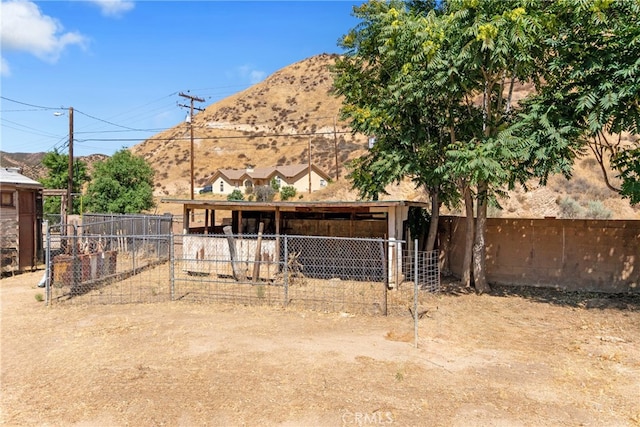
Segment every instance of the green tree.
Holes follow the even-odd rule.
[[[68,166],[69,156],[55,150],[45,154],[42,160],[42,164],[48,169],[47,176],[40,180],[44,187],[50,189],[68,189],[68,184],[69,170]],[[74,164],[72,192],[77,194],[81,193],[83,184],[89,180],[90,178],[87,172],[87,164],[80,160],[74,158]],[[43,209],[45,213],[52,214],[59,214],[61,211],[61,197],[55,196],[45,198]],[[73,199],[73,212],[68,212],[68,214],[75,214],[80,213],[81,200],[76,195]]]
[[[427,80],[430,76],[424,65],[434,53],[434,49],[416,52],[416,47],[440,42],[441,31],[432,13],[426,18],[411,14],[401,2],[370,2],[354,9],[354,14],[362,20],[362,24],[345,36],[341,43],[348,53],[336,62],[334,86],[336,93],[344,97],[342,117],[350,120],[354,131],[375,137],[375,144],[368,154],[354,161],[349,176],[363,198],[377,199],[388,184],[410,177],[416,185],[427,193],[432,203],[432,219],[426,245],[427,251],[434,248],[439,210],[441,203],[453,203],[458,196],[455,185],[443,179],[443,174],[437,171],[437,167],[443,164],[449,136],[444,131],[446,118],[443,107],[446,103],[446,94],[428,94]],[[435,2],[415,2],[421,11],[432,8]],[[434,25],[433,29],[427,34],[421,31],[427,25]]]
[[[620,194],[624,197],[629,199],[631,204],[636,204],[640,203],[640,146],[639,148],[623,150],[617,153],[612,156],[612,164],[619,172],[619,176],[622,180],[622,184],[620,190]]]
[[[285,186],[281,188],[280,193],[280,197],[282,201],[285,201],[291,199],[296,196],[297,192],[296,188],[293,186]]]
[[[363,21],[341,40],[348,53],[336,65],[335,92],[344,96],[343,117],[351,120],[354,131],[376,136],[376,144],[369,154],[355,161],[350,176],[363,197],[376,198],[390,182],[410,177],[427,191],[432,201],[433,223],[437,221],[438,200],[454,203],[463,196],[467,217],[467,243],[462,281],[471,282],[471,269],[476,290],[481,293],[489,289],[485,274],[487,206],[494,204],[517,182],[526,187],[532,177],[544,184],[553,172],[570,177],[574,160],[589,146],[603,166],[607,155],[623,182],[619,191],[633,202],[638,200],[640,151],[637,146],[640,117],[640,1],[566,0],[546,3],[535,0],[445,0],[408,2],[369,1],[353,11]],[[516,103],[511,100],[515,84],[534,82],[536,93]]]
[[[440,2],[440,9],[428,11],[421,7],[416,11],[408,10],[403,3],[371,1],[353,11],[363,22],[343,38],[343,44],[348,50],[345,61],[337,63],[337,92],[345,96],[344,115],[350,119],[356,131],[377,136],[376,145],[369,155],[357,160],[351,176],[356,187],[373,195],[382,192],[388,183],[408,176],[426,189],[432,200],[432,225],[437,224],[438,199],[454,204],[461,196],[465,199],[468,232],[463,279],[470,283],[472,266],[476,290],[481,293],[489,289],[485,273],[487,207],[503,194],[503,187],[529,175],[522,170],[530,165],[524,161],[537,156],[523,139],[513,135],[513,127],[518,110],[511,99],[515,83],[537,79],[537,63],[543,54],[542,41],[545,35],[545,16],[539,8],[545,4],[526,0],[453,0]],[[557,167],[552,160],[539,159],[545,172]]]
[[[548,3],[549,27],[553,33],[545,41],[546,55],[542,64],[543,78],[537,86],[537,95],[528,101],[523,134],[529,136],[537,146],[546,139],[552,139],[558,147],[578,143],[580,147],[590,149],[600,164],[605,183],[611,189],[630,199],[632,204],[640,202],[640,146],[637,141],[640,130],[640,2],[633,0],[594,0],[590,1],[566,0]],[[620,188],[614,185],[607,174],[607,161],[613,166],[622,182]]]
[[[117,213],[137,213],[154,207],[153,192],[154,172],[150,165],[142,158],[134,156],[131,152],[123,148],[107,160],[96,163],[93,179],[88,188],[87,195],[87,209],[92,212]]]
[[[279,191],[281,186],[279,181],[275,178],[272,178],[270,182],[270,185],[276,193]]]
[[[538,81],[538,62],[543,54],[542,41],[546,36],[544,11],[538,9],[545,3],[532,1],[461,0],[447,2],[447,14],[442,17],[445,33],[444,42],[433,65],[439,80],[446,79],[463,90],[454,93],[453,99],[458,111],[468,111],[467,116],[454,116],[455,124],[450,133],[455,134],[449,147],[446,166],[452,179],[462,180],[475,198],[475,228],[473,232],[472,265],[474,285],[479,294],[490,289],[486,279],[486,230],[487,208],[490,203],[498,204],[498,197],[505,195],[503,188],[528,175],[526,160],[533,158],[544,164],[543,173],[555,168],[556,164],[544,152],[536,151],[522,139],[513,135],[517,119],[518,107],[512,103],[513,88],[517,82]],[[468,233],[474,221],[467,207]]]

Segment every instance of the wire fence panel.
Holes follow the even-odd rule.
[[[209,235],[195,234],[183,235],[163,234],[159,235],[79,234],[74,227],[49,227],[46,240],[47,258],[50,269],[47,282],[47,300],[50,304],[77,303],[102,304],[159,302],[171,300],[277,306],[329,312],[343,312],[374,315],[407,314],[415,304],[414,285],[419,286],[419,298],[439,289],[438,253],[402,253],[402,242],[379,239],[367,239],[272,235]]]
[[[124,303],[161,301],[170,299],[168,281],[169,273],[170,235],[154,236],[150,235],[138,236],[78,235],[74,228],[72,234],[63,234],[47,233],[47,241],[49,268],[49,276],[47,282],[47,300],[51,303],[67,302],[72,303]]]
[[[286,236],[287,250],[283,250],[289,278],[288,297],[287,304],[307,309],[323,311],[375,314],[386,314],[386,296],[389,279],[387,272],[386,243],[383,239],[366,239],[299,236]]]
[[[173,299],[203,302],[219,302],[252,305],[282,305],[284,301],[282,263],[278,259],[276,237],[247,235],[237,236],[215,235],[174,235],[174,248],[172,286]]]
[[[440,278],[439,258],[437,250],[428,252],[426,251],[413,252],[409,251],[403,251],[403,270],[408,273],[406,280],[413,282],[418,284],[420,290],[431,292],[439,292],[441,283]]]

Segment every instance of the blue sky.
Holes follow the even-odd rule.
[[[66,151],[68,138],[68,107],[74,107],[74,155],[111,154],[122,148],[134,145],[166,128],[170,128],[184,120],[187,110],[176,105],[189,102],[177,94],[186,91],[207,101],[196,106],[204,107],[244,89],[286,66],[320,53],[342,53],[336,41],[359,23],[351,14],[353,6],[364,1],[232,1],[50,1],[2,0],[0,7],[1,50],[0,77],[0,150],[7,152]]]

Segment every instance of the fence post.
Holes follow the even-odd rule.
[[[72,295],[79,291],[78,288],[79,276],[81,276],[79,270],[82,266],[79,261],[78,254],[78,245],[77,230],[76,226],[72,223],[73,233],[73,237],[71,242],[72,246],[72,258],[71,267],[72,271],[71,276],[72,277],[70,290]]]
[[[132,235],[131,239],[131,243],[132,249],[131,247],[132,265],[132,269],[134,274],[136,274],[136,237]],[[124,238],[128,239],[128,236]]]
[[[288,307],[288,236],[284,235],[284,262],[283,269],[284,291],[284,299],[283,303],[284,307]]]
[[[50,287],[51,279],[51,267],[50,269],[51,261],[51,251],[50,253],[51,246],[51,242],[49,225],[49,221],[45,219],[44,224],[46,228],[45,242],[46,240],[45,263],[45,272],[46,276],[45,285],[45,297],[46,305],[49,306],[51,302],[51,285]]]
[[[413,309],[414,321],[414,344],[415,348],[418,348],[418,285],[419,281],[418,276],[419,269],[418,268],[418,239],[415,239],[414,242],[414,305]]]
[[[170,292],[170,297],[171,301],[175,301],[175,265],[174,267],[175,260],[175,256],[174,245],[175,241],[173,231],[171,231],[170,234]]]
[[[388,313],[388,294],[389,280],[388,267],[387,265],[389,261],[386,259],[385,254],[386,253],[385,248],[386,240],[380,240],[380,249],[381,261],[383,268],[383,289],[382,310],[382,314],[387,317]],[[398,280],[396,277],[396,284]]]
[[[264,226],[264,222],[260,221],[259,226],[256,244],[256,248],[255,252],[253,269],[252,276],[252,281],[256,283],[260,282],[260,270],[262,257],[261,252],[261,247],[262,237]]]

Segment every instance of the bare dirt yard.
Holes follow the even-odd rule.
[[[179,302],[150,304],[47,306],[35,298],[44,291],[36,287],[42,271],[0,279],[1,325],[1,424],[18,426],[205,426],[353,426],[376,425],[421,426],[631,426],[640,425],[640,297],[562,294],[550,291],[497,289],[492,295],[477,296],[448,287],[446,292],[430,296],[419,324],[419,346],[414,348],[414,327],[410,314],[385,318],[298,310]]]

